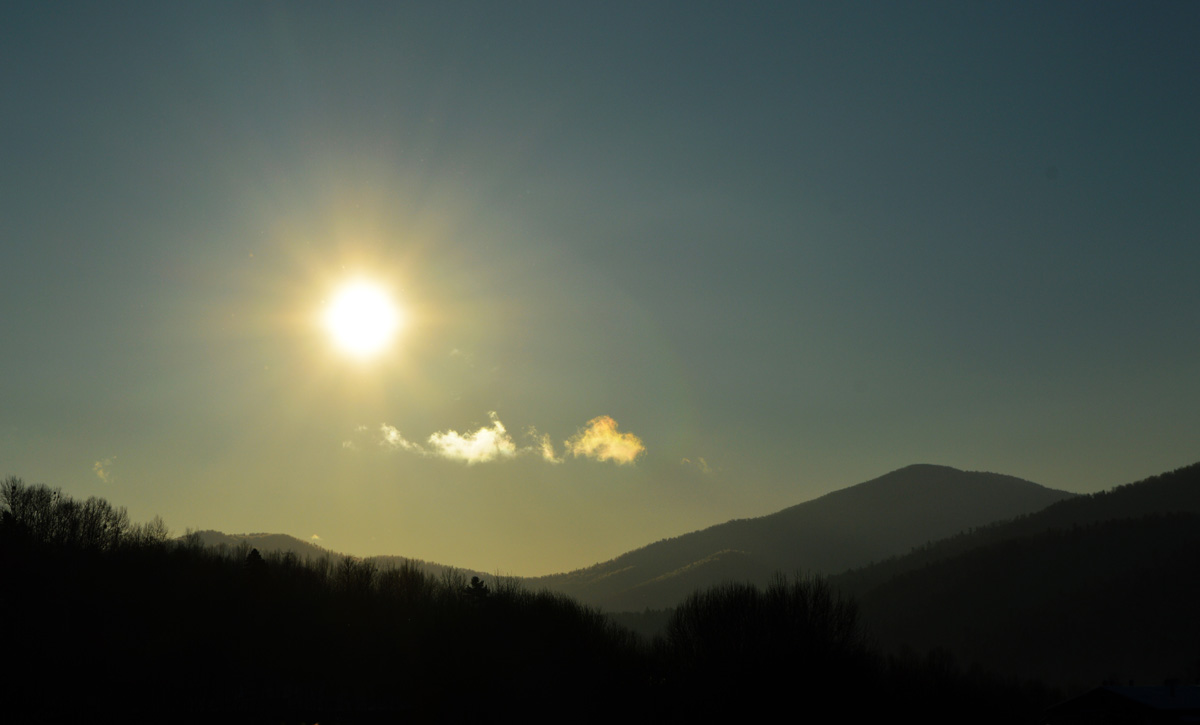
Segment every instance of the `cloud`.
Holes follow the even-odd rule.
[[[103,483],[109,483],[114,480],[114,476],[111,470],[115,463],[116,457],[115,456],[94,462],[93,470]]]
[[[396,427],[384,423],[379,426],[382,437],[380,443],[382,446],[394,449],[413,450],[413,451],[424,452],[420,445],[405,439]]]
[[[420,455],[464,462],[469,465],[512,459],[518,456],[536,456],[549,464],[561,464],[568,453],[576,457],[584,457],[599,461],[611,461],[621,464],[633,463],[645,449],[641,439],[631,433],[618,432],[616,421],[609,416],[601,416],[594,418],[565,443],[566,449],[562,458],[557,455],[550,435],[541,433],[532,425],[525,430],[532,443],[519,449],[494,410],[487,414],[492,422],[475,430],[462,433],[452,429],[433,433],[422,444],[405,438],[398,428],[384,423],[379,425],[378,445],[389,450],[403,450]],[[359,444],[353,440],[346,440],[342,445],[345,449],[358,450]],[[356,428],[356,435],[367,429],[363,426]],[[708,464],[701,464],[706,472]]]
[[[556,456],[552,442],[549,434],[539,434],[537,430],[534,426],[530,426],[527,431],[527,435],[534,440],[535,444],[532,448],[524,450],[531,450],[536,452],[545,461],[554,464],[562,463],[563,459]]]
[[[493,410],[489,415],[492,421],[492,425],[481,427],[473,432],[464,435],[452,430],[431,434],[427,443],[432,454],[451,459],[465,461],[468,465],[513,457],[517,454],[517,448]]]
[[[320,541],[321,537],[318,535],[314,533],[310,538],[311,541],[316,542]]]
[[[583,456],[601,461],[613,461],[619,464],[631,464],[645,449],[643,442],[633,433],[622,433],[617,431],[618,423],[607,414],[591,419],[586,427],[564,443],[568,452],[577,457]]]
[[[706,460],[702,457],[698,457],[694,460],[687,458],[681,459],[680,464],[687,467],[692,467],[696,469],[701,473],[706,475],[714,473],[714,469],[710,467]]]

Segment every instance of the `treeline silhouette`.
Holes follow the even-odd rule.
[[[842,599],[820,578],[778,578],[765,588],[733,583],[695,593],[674,611],[664,635],[648,642],[562,594],[526,591],[510,578],[471,579],[452,571],[435,578],[414,566],[383,568],[369,561],[262,554],[248,546],[220,551],[204,547],[195,533],[173,541],[160,520],[133,525],[124,511],[96,498],[80,503],[52,489],[10,478],[0,484],[0,618],[5,624],[0,649],[11,670],[0,693],[8,717],[72,721],[99,715],[134,721],[338,722],[478,720],[506,713],[525,719],[603,720],[617,717],[677,721],[715,716],[766,716],[799,710],[858,718],[920,712],[925,721],[959,720],[966,711],[980,721],[1017,722],[1033,719],[1056,695],[1043,688],[956,667],[949,655],[883,657],[864,639],[855,603]]]

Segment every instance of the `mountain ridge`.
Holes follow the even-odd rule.
[[[1058,502],[1037,512],[938,542],[898,558],[831,577],[830,584],[857,601],[875,640],[888,651],[947,651],[1002,674],[1037,678],[1075,687],[1103,680],[1155,682],[1168,678],[1190,680],[1200,674],[1200,619],[1195,618],[1195,602],[1200,600],[1200,462],[1115,488]]]
[[[1036,510],[1073,495],[1005,474],[961,471],[948,466],[914,464],[757,518],[736,519],[641,547],[604,562],[567,573],[528,579],[530,584],[562,591],[587,603],[612,610],[668,607],[695,589],[730,578],[763,583],[776,571],[830,574],[908,551],[912,547],[975,527]],[[740,563],[735,572],[730,555],[709,559],[720,552],[739,552]]]
[[[1191,679],[1199,670],[1200,622],[1194,616],[1194,602],[1200,599],[1200,462],[1103,491],[1079,495],[1056,492],[1010,476],[963,471],[929,464],[910,466],[756,519],[735,520],[667,541],[678,555],[692,541],[732,530],[745,538],[757,525],[786,522],[798,514],[857,511],[867,524],[880,511],[905,518],[892,498],[914,509],[937,507],[944,501],[934,494],[948,487],[986,502],[998,488],[1062,497],[1040,509],[993,521],[947,537],[930,539],[905,553],[828,576],[829,585],[856,601],[874,642],[897,657],[950,657],[1010,676],[1033,677],[1078,690],[1103,679],[1153,682],[1164,678]],[[592,606],[607,593],[619,602],[655,602],[640,609],[609,607],[615,620],[648,636],[660,632],[667,618],[664,610],[683,601],[669,597],[726,582],[746,582],[775,574],[762,552],[736,547],[717,548],[674,567],[654,570],[638,559],[657,548],[653,543],[606,562],[560,576],[580,579],[556,589]],[[249,534],[244,545],[289,538]],[[551,588],[543,580],[524,579],[525,588]],[[591,587],[592,599],[571,591]],[[453,568],[423,565],[435,573]],[[757,542],[770,542],[760,531]]]
[[[696,589],[731,580],[765,583],[776,571],[831,575],[906,553],[916,547],[978,527],[1036,511],[1076,495],[1005,474],[960,470],[949,466],[921,463],[908,465],[864,482],[838,489],[760,517],[736,519],[642,546],[609,560],[567,572],[537,577],[513,577],[530,588],[560,591],[584,603],[613,611],[671,607]],[[301,557],[337,555],[311,543],[281,535],[247,534],[232,536],[203,531],[206,543],[235,546],[244,541],[263,550],[288,550]],[[412,561],[439,575],[451,570],[486,577],[484,572],[397,556],[365,557],[382,565]]]

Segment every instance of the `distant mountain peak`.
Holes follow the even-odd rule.
[[[537,579],[540,584],[561,589],[588,602],[614,609],[640,609],[646,606],[669,606],[696,588],[727,580],[763,580],[775,571],[832,574],[910,551],[915,546],[1006,518],[1031,513],[1074,494],[1049,489],[1032,482],[1002,474],[962,471],[949,466],[918,463],[758,518],[735,520],[646,546],[581,571]]]
[[[959,469],[947,465],[927,463],[913,463],[902,467],[884,476],[909,471],[915,472],[926,471],[932,471],[936,470],[956,472],[965,472]]]

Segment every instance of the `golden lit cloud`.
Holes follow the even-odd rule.
[[[432,454],[451,459],[464,461],[468,464],[481,463],[516,456],[517,448],[495,412],[488,413],[493,423],[464,435],[452,430],[432,434],[427,441]]]
[[[453,429],[431,434],[424,443],[415,442],[404,437],[398,428],[384,423],[379,426],[378,445],[391,450],[402,450],[422,455],[464,462],[470,465],[510,459],[520,456],[533,455],[552,465],[562,463],[566,454],[601,461],[611,461],[620,464],[632,463],[645,449],[641,439],[631,433],[617,431],[617,422],[609,416],[600,416],[589,421],[586,427],[564,443],[566,448],[563,458],[557,455],[550,435],[541,433],[532,425],[525,432],[533,444],[518,448],[495,411],[488,413],[491,424],[463,434]],[[358,450],[358,443],[351,440],[343,442],[343,449]],[[707,464],[702,461],[698,465],[707,472]],[[367,429],[361,425],[355,432],[359,434]],[[685,458],[683,463],[692,463]]]
[[[681,459],[680,464],[686,467],[691,467],[696,469],[703,474],[712,474],[714,471],[703,457],[698,457],[694,460],[687,458]]]
[[[601,461],[613,461],[619,464],[631,464],[645,449],[642,441],[635,434],[617,432],[618,423],[608,415],[603,415],[590,420],[587,427],[565,442],[566,450],[576,457],[582,456]]]

